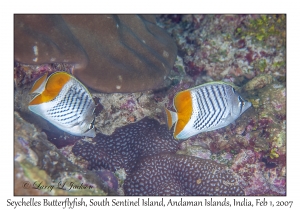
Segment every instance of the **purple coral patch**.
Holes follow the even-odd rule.
[[[127,103],[122,104],[120,108],[123,109],[125,109],[131,111],[132,112],[135,108],[136,110],[136,105],[134,100],[131,98],[130,99],[125,102]]]

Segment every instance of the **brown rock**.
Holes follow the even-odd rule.
[[[14,43],[15,59],[19,63],[30,64],[59,63],[71,63],[75,66],[72,72],[76,77],[86,85],[98,91],[107,92],[134,92],[157,88],[161,85],[165,77],[169,72],[173,65],[177,54],[177,49],[175,44],[171,37],[162,29],[155,24],[155,17],[150,15],[15,15],[15,35]]]

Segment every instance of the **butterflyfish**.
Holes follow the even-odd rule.
[[[95,116],[94,117],[95,104],[90,93],[83,84],[71,75],[65,72],[56,72],[47,77],[47,73],[37,80],[30,91],[30,93],[35,93],[37,94],[30,102],[28,106],[29,110],[40,116],[58,128],[72,135],[80,136],[95,137],[95,130],[94,126]]]
[[[222,82],[211,82],[179,92],[175,96],[173,100],[173,105],[176,111],[174,112],[166,109],[167,121],[170,130],[174,124],[174,130],[173,134],[175,139],[186,139],[197,134],[222,128],[232,123],[251,106],[251,103],[241,97],[236,91],[233,85]]]

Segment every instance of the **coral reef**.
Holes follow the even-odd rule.
[[[159,120],[160,122],[164,122],[164,104],[168,101],[164,98],[149,92],[140,92],[138,93],[122,94],[118,93],[110,94],[96,93],[92,94],[99,100],[96,101],[96,108],[99,103],[105,111],[100,112],[96,117],[95,122],[95,126],[99,133],[109,135],[113,133],[115,129],[140,120],[147,116]]]
[[[127,175],[124,184],[125,195],[243,195],[244,191],[238,186],[236,178],[229,172],[225,170],[225,167],[212,161],[175,154],[178,143],[172,136],[172,132],[169,131],[166,125],[160,125],[155,119],[145,118],[143,120],[117,129],[112,135],[106,136],[102,134],[98,134],[91,143],[83,141],[75,144],[72,151],[76,156],[79,156],[88,161],[88,169],[106,169],[114,171],[124,168]],[[205,168],[205,173],[199,172]],[[161,155],[168,152],[170,154]],[[195,169],[200,171],[195,173]]]
[[[259,42],[260,45],[263,42],[267,45],[280,47],[285,44],[286,32],[286,16],[283,14],[278,15],[274,14],[275,15],[262,15],[254,16],[254,18],[249,21],[245,22],[245,25],[240,25],[240,27],[236,28],[236,35],[240,36],[243,38],[247,36],[250,36],[254,42]],[[274,42],[275,40],[276,38],[276,42]]]
[[[178,53],[175,64],[164,80],[164,87],[153,90],[131,93],[112,93],[108,94],[91,91],[96,107],[95,116],[96,138],[76,138],[54,129],[42,120],[28,112],[27,106],[30,99],[28,93],[29,85],[45,72],[51,72],[59,70],[70,72],[75,68],[76,63],[56,63],[37,65],[28,65],[15,62],[15,112],[21,123],[15,120],[15,153],[15,185],[19,186],[25,181],[35,180],[34,174],[43,182],[74,179],[96,186],[99,194],[116,194],[120,195],[133,194],[150,194],[149,189],[155,189],[152,194],[177,195],[196,195],[206,179],[198,178],[191,171],[190,165],[200,166],[207,161],[215,167],[222,167],[235,178],[241,188],[246,195],[286,195],[286,181],[287,177],[286,154],[286,60],[285,32],[286,24],[285,15],[248,15],[156,15],[157,24],[168,32],[176,42]],[[166,126],[164,107],[171,108],[174,95],[178,92],[205,83],[218,80],[232,83],[240,87],[237,91],[254,105],[232,124],[214,131],[200,134],[181,142],[175,141]],[[54,192],[31,190],[24,190],[17,188],[18,195],[59,194]],[[213,193],[206,191],[205,195],[222,195],[216,187]],[[34,130],[34,132],[20,134],[20,130]],[[68,165],[68,171],[63,167],[59,167],[62,163]],[[152,169],[160,175],[150,173]],[[188,183],[191,187],[182,185],[181,183]],[[162,179],[167,185],[160,184]],[[155,168],[152,164],[161,165]],[[178,177],[175,172],[182,173]],[[182,165],[181,160],[187,161]],[[155,148],[156,152],[150,152]],[[130,139],[129,134],[134,136]]]
[[[250,81],[244,87],[252,87],[254,88],[246,93],[251,101],[257,101],[254,107],[238,119],[235,124],[219,130],[205,133],[189,139],[182,144],[180,153],[213,160],[220,163],[225,164],[238,174],[248,184],[244,187],[246,195],[286,195],[286,176],[285,172],[286,164],[286,111],[285,86],[281,85],[276,82],[272,82],[261,89],[261,82],[255,82],[260,80],[261,76]]]
[[[15,113],[14,154],[15,168],[14,172],[15,184],[14,194],[17,195],[109,195],[113,195],[117,193],[105,185],[105,181],[101,180],[94,172],[87,171],[78,167],[78,166],[69,161],[55,146],[48,141],[46,135],[38,130],[32,125],[23,120],[18,113]],[[91,186],[91,188],[79,190],[67,190],[59,187],[59,183],[67,183],[66,186],[70,185],[71,182]]]
[[[162,29],[156,25],[155,17],[151,15],[15,15],[14,22],[14,43],[15,61],[24,64],[29,64],[33,65],[40,64],[60,63],[73,64],[72,72],[81,82],[95,90],[105,92],[134,92],[156,88],[163,84],[164,79],[168,74],[174,63],[177,53],[176,45],[169,35]]]
[[[150,196],[155,195],[244,195],[244,192],[238,181],[237,177],[230,171],[226,169],[223,165],[215,163],[214,161],[197,158],[183,155],[173,154],[166,154],[149,157],[140,162],[133,173],[125,179],[124,187],[126,195],[146,195]]]
[[[22,87],[22,88],[26,87],[32,83],[34,81],[35,81],[46,73],[49,75],[57,71],[62,71],[71,72],[74,67],[74,65],[73,64],[63,63],[56,63],[37,65],[28,65],[15,62],[14,73],[14,83],[16,87]]]
[[[282,168],[269,168],[268,165],[261,161],[261,154],[254,152],[250,150],[241,150],[241,152],[237,155],[233,161],[232,169],[238,173],[248,185],[245,189],[246,195],[271,195],[269,194],[277,195],[281,195],[285,194],[286,190],[286,182],[285,175],[279,174],[282,173]]]
[[[178,55],[182,58],[184,65],[184,71],[195,80],[195,83],[202,83],[203,76],[208,76],[208,79],[229,81],[233,82],[237,85],[241,85],[249,79],[253,78],[261,73],[272,74],[277,79],[285,76],[286,70],[285,71],[286,63],[285,59],[286,51],[285,41],[286,39],[286,24],[285,15],[183,15],[182,17],[175,20],[167,16],[161,16],[158,20],[158,24],[169,32],[174,38],[178,46]]]
[[[174,93],[186,88],[211,81],[220,80],[233,83],[239,86],[241,94],[253,104],[253,108],[243,115],[232,125],[216,131],[201,134],[182,143],[180,153],[213,160],[228,165],[248,183],[245,189],[246,195],[286,195],[286,172],[286,93],[285,82],[286,66],[285,57],[286,53],[285,38],[286,29],[285,15],[183,15],[176,18],[164,15],[157,19],[160,26],[166,29],[175,39],[178,46],[178,58],[170,75],[170,79],[179,81],[168,91],[169,101],[166,106],[171,107],[170,101],[173,97]],[[255,158],[248,158],[250,153],[255,154]],[[243,162],[240,168],[236,166],[239,161]]]
[[[268,75],[262,74],[254,78],[250,81],[246,83],[243,87],[243,88],[244,91],[248,91],[256,89],[260,89],[266,86],[267,85],[272,83],[272,79],[273,79],[271,75]]]

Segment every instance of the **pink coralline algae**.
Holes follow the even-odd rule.
[[[132,112],[135,108],[136,110],[136,105],[134,100],[132,99],[128,99],[130,100],[126,101],[126,103],[122,104],[120,108],[122,109],[126,109]]]
[[[167,16],[161,16],[159,22],[174,38],[178,46],[178,55],[182,58],[185,65],[185,70],[187,74],[197,80],[197,76],[202,76],[206,75],[210,77],[214,80],[221,80],[227,77],[233,77],[238,83],[253,78],[263,72],[264,73],[272,74],[278,78],[285,75],[285,15],[183,15],[174,22]]]
[[[260,160],[262,159],[261,154],[254,152],[250,150],[246,150],[242,149],[240,153],[234,158],[234,163],[231,168],[235,172],[240,175],[247,184],[245,191],[246,195],[267,195],[271,194],[280,195],[285,195],[286,189],[286,182],[284,177],[280,177],[278,169],[274,168],[269,168]]]

